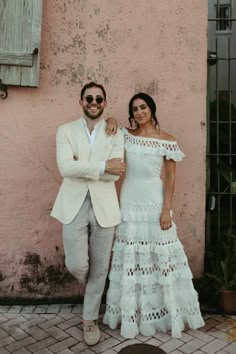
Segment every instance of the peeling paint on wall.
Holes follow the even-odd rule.
[[[146,83],[137,83],[135,86],[135,91],[138,92],[145,92],[150,95],[153,96],[157,95],[158,93],[158,80],[152,80]]]

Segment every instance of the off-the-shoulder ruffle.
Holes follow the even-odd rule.
[[[178,150],[174,151],[169,151],[169,150],[165,148],[161,148],[160,150],[160,154],[161,156],[165,156],[167,160],[173,159],[173,160],[177,162],[182,161],[185,156],[185,154],[178,148]],[[177,143],[175,144],[178,146]]]
[[[137,136],[130,134],[126,128],[122,128],[122,130],[125,135],[125,147],[127,151],[135,153],[143,153],[147,152],[151,154],[158,154],[164,157],[168,160],[172,159],[177,162],[182,160],[186,155],[180,150],[178,145],[176,141],[159,139],[157,138],[152,138]]]

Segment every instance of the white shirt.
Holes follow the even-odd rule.
[[[85,130],[88,137],[90,148],[90,152],[91,152],[97,135],[101,125],[102,119],[101,119],[95,124],[94,128],[90,134],[90,132],[88,128],[87,123],[84,117],[81,117],[81,118],[83,121]],[[100,175],[101,175],[105,173],[105,168],[106,162],[104,161],[100,161]]]

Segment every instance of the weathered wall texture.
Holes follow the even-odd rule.
[[[146,1],[138,0],[102,0],[44,0],[43,15],[40,89],[20,88],[10,88],[8,100],[0,100],[0,132],[1,136],[0,173],[1,192],[0,215],[0,279],[1,297],[16,297],[27,298],[55,297],[76,295],[76,284],[64,268],[61,229],[60,224],[49,216],[51,208],[61,181],[55,162],[55,135],[57,127],[61,124],[78,118],[80,112],[78,97],[82,85],[91,80],[104,84],[107,90],[109,105],[106,112],[119,118],[125,124],[127,117],[127,105],[130,97],[136,92],[142,90],[152,95],[156,100],[158,107],[158,115],[162,129],[176,136],[180,146],[187,156],[183,162],[178,164],[174,204],[175,220],[178,226],[179,237],[183,241],[193,273],[198,276],[203,269],[205,208],[205,155],[206,137],[205,124],[207,29],[207,0],[150,0]]]

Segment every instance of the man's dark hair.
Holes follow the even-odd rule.
[[[96,87],[102,90],[104,97],[105,101],[106,99],[106,92],[103,86],[94,82],[91,82],[87,84],[82,88],[80,95],[81,101],[83,98],[84,94],[86,90],[86,89],[94,87]]]

